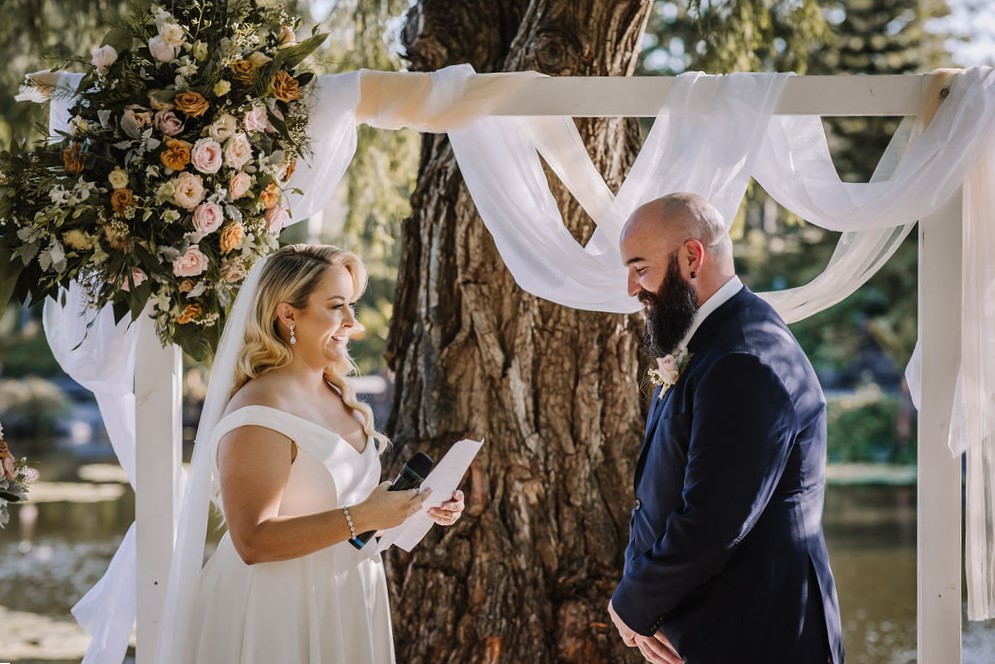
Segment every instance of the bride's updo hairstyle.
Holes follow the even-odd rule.
[[[293,356],[289,343],[280,336],[277,306],[283,301],[300,310],[306,309],[309,296],[314,292],[327,270],[335,268],[345,269],[351,277],[354,285],[354,296],[358,298],[367,286],[367,274],[358,256],[350,252],[331,245],[296,244],[283,247],[271,255],[262,271],[252,311],[246,323],[243,346],[238,355],[232,391],[232,396],[251,379],[259,376],[270,370],[289,365]],[[345,377],[358,373],[356,364],[348,358],[325,368],[325,379],[338,389],[345,405],[361,414],[365,434],[373,437],[378,451],[382,453],[390,443],[387,437],[375,430],[372,410],[368,405],[358,400],[354,389]]]

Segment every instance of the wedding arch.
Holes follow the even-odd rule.
[[[919,349],[907,373],[919,406],[918,519],[918,662],[946,664],[960,662],[961,600],[961,453],[967,456],[967,573],[971,619],[995,617],[995,479],[988,470],[995,464],[992,434],[995,405],[995,356],[989,334],[995,327],[995,267],[988,258],[995,246],[995,72],[984,67],[922,76],[798,77],[782,74],[684,75],[674,78],[549,78],[533,73],[477,75],[466,65],[429,74],[358,72],[319,78],[312,114],[314,158],[290,183],[304,192],[290,201],[295,220],[319,211],[345,170],[355,148],[356,124],[447,133],[468,189],[509,270],[524,290],[568,307],[626,313],[640,306],[627,295],[616,239],[627,216],[641,202],[674,190],[694,191],[711,199],[731,221],[752,175],[781,204],[814,224],[844,233],[824,273],[802,288],[764,294],[790,323],[826,308],[851,294],[885,262],[918,221],[920,254]],[[137,615],[140,663],[152,661],[182,492],[180,453],[181,360],[178,347],[163,348],[146,322],[115,325],[111,311],[81,315],[81,294],[70,290],[64,303],[46,302],[45,330],[59,363],[76,381],[94,390],[117,455],[136,488],[136,520],[106,574],[73,611],[95,641],[86,661],[120,661]],[[833,168],[820,119],[821,115],[890,115],[906,117],[869,183],[843,184]],[[649,116],[657,119],[625,183],[614,195],[592,165],[573,123],[574,116]],[[598,225],[593,237],[582,246],[565,230],[543,174],[540,154]],[[51,105],[50,128],[65,127],[70,100],[56,98]]]

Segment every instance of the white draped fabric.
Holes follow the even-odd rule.
[[[799,320],[835,304],[858,288],[887,260],[917,220],[933,211],[965,183],[964,340],[950,448],[968,454],[967,564],[971,619],[995,618],[995,512],[993,422],[995,418],[995,357],[991,332],[995,327],[995,269],[987,261],[995,248],[995,229],[990,222],[995,197],[995,74],[990,68],[973,68],[958,74],[947,99],[926,128],[905,120],[869,184],[841,183],[832,164],[820,119],[773,115],[787,74],[735,74],[722,77],[720,86],[699,84],[715,78],[692,72],[676,78],[637,160],[615,197],[592,164],[571,118],[496,117],[484,115],[496,96],[536,73],[510,74],[481,81],[465,64],[430,74],[393,75],[415,86],[376,87],[376,103],[370,109],[371,83],[383,83],[384,74],[364,71],[318,78],[311,127],[313,156],[295,172],[291,185],[304,193],[289,197],[293,219],[300,220],[323,208],[354,154],[357,122],[392,128],[407,126],[448,133],[465,182],[509,269],[523,290],[570,307],[622,313],[636,311],[640,304],[628,297],[616,242],[625,219],[641,203],[671,191],[692,191],[707,197],[732,221],[751,175],[780,203],[817,226],[845,232],[824,274],[802,287],[765,295],[788,321]],[[81,604],[104,611],[104,621],[79,619],[96,639],[84,662],[120,662],[134,615],[134,548],[130,533],[106,576]],[[111,371],[114,385],[133,385],[135,345],[119,343],[130,331],[106,325],[98,335],[92,329],[83,344],[58,355],[71,375],[94,348],[115,346],[128,358]],[[596,233],[583,246],[566,230],[541,167],[540,154],[597,223]],[[134,408],[125,391],[100,402],[105,420],[131,422],[130,441],[124,425],[114,448],[125,465],[134,459]],[[46,329],[59,329],[79,313],[47,306]],[[65,127],[69,100],[53,101],[51,128]],[[399,95],[417,88],[416,103],[405,109]],[[100,590],[103,607],[88,601]],[[126,606],[116,617],[106,608]],[[200,564],[187,556],[187,566]]]

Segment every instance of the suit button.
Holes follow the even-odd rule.
[[[641,501],[638,499],[636,499],[634,504],[634,508],[635,510],[639,510],[641,507]]]

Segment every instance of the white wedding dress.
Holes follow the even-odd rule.
[[[285,561],[247,565],[240,559],[227,532],[201,572],[191,627],[193,636],[185,661],[207,664],[272,664],[279,661],[300,664],[390,663],[395,660],[386,583],[381,557],[343,542],[306,556]],[[278,514],[302,515],[362,502],[379,483],[381,465],[372,438],[361,453],[336,433],[307,420],[266,406],[245,406],[220,419],[212,435],[212,448],[229,430],[248,425],[264,426],[294,439],[299,451],[291,469]]]

